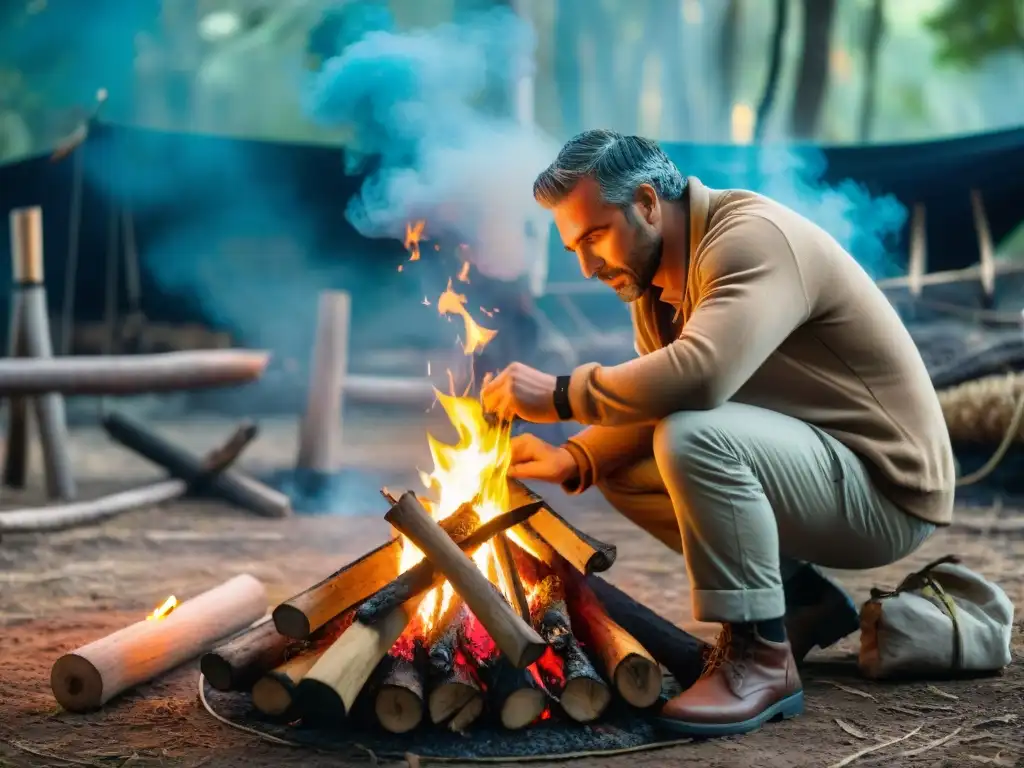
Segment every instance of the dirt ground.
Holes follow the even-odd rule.
[[[215,721],[198,703],[195,663],[111,702],[99,713],[82,716],[61,712],[47,685],[50,666],[60,654],[136,621],[171,592],[184,599],[244,571],[266,582],[272,602],[281,600],[381,542],[387,534],[381,501],[369,497],[360,516],[298,516],[282,521],[259,519],[214,503],[180,502],[160,509],[130,513],[104,525],[47,535],[7,536],[0,543],[0,766],[226,766],[335,766],[349,764],[337,756],[270,744]],[[860,751],[879,746],[852,765],[993,766],[1024,765],[1024,626],[1018,621],[1014,640],[1015,664],[999,676],[972,680],[875,685],[857,677],[855,636],[811,660],[803,671],[807,708],[805,716],[742,737],[687,744],[669,749],[575,763],[647,768],[688,763],[709,766],[831,766]],[[594,535],[619,545],[619,559],[608,578],[685,629],[710,637],[716,628],[688,621],[688,587],[680,558],[617,516],[593,493],[569,500],[554,489],[539,488],[565,515]],[[1024,604],[1024,513],[1003,509],[961,510],[956,525],[938,534],[910,559],[892,568],[836,574],[860,601],[872,586],[894,586],[907,572],[942,554],[958,553],[966,564],[1000,583],[1020,611]],[[151,468],[85,430],[74,433],[74,452],[85,498],[156,475]],[[422,430],[402,438],[394,429],[376,426],[347,433],[358,473],[372,467],[393,473],[424,462]],[[286,426],[268,428],[252,452],[257,465],[287,465],[294,455],[294,435]],[[167,432],[199,449],[229,430],[227,424],[176,425]],[[3,507],[40,502],[38,490],[4,494]]]

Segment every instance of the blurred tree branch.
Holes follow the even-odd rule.
[[[878,64],[880,47],[885,31],[885,0],[872,0],[867,21],[865,36],[863,87],[858,129],[858,140],[864,142],[869,141],[876,111],[878,84]]]
[[[1020,0],[949,0],[943,8],[925,20],[925,26],[939,38],[938,60],[944,64],[971,67],[976,66],[991,56],[1004,52],[1016,51],[1024,54],[1024,2]]]
[[[775,19],[769,56],[769,66],[760,102],[757,107],[754,138],[758,143],[763,140],[771,112],[777,93],[782,64],[784,42],[788,26],[788,0],[775,0]]]
[[[790,124],[791,136],[800,139],[811,139],[816,136],[829,78],[832,28],[836,13],[837,0],[803,0],[803,27],[802,44],[795,95],[793,100]]]

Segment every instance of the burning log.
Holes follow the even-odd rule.
[[[204,491],[257,514],[269,517],[282,517],[290,514],[291,506],[287,496],[236,470],[230,470],[209,475],[203,458],[195,456],[147,429],[143,424],[123,414],[111,412],[103,416],[102,425],[110,437],[150,461],[163,467],[173,476],[186,481],[196,489]]]
[[[514,560],[508,539],[505,534],[500,534],[495,538],[494,545],[495,558],[503,581],[510,591],[509,597],[513,600],[514,605],[522,618],[527,622],[531,621],[530,609],[524,587]]]
[[[651,707],[659,698],[662,690],[662,678],[660,666],[644,647],[611,618],[582,577],[574,577],[570,569],[562,567],[558,573],[565,586],[572,625],[580,641],[600,658],[607,679],[611,680],[619,694],[630,704],[639,708]]]
[[[138,488],[119,492],[91,501],[74,503],[57,506],[0,512],[0,533],[47,532],[63,530],[80,525],[98,522],[125,512],[170,501],[185,495],[191,486],[184,481],[173,479],[161,481]],[[210,452],[203,460],[203,472],[200,476],[200,480],[215,474],[232,464],[256,435],[256,426],[247,423],[240,426],[224,444]]]
[[[598,576],[592,575],[585,580],[611,618],[642,645],[657,661],[669,671],[684,690],[690,687],[703,673],[706,657],[710,647],[707,643],[681,629]]]
[[[54,393],[69,395],[128,395],[236,385],[258,379],[267,365],[269,354],[265,352],[241,350],[195,350],[144,355],[55,357],[47,359],[0,359],[0,397],[30,396]]]
[[[534,663],[544,651],[546,645],[541,637],[512,608],[481,572],[476,565],[426,512],[413,493],[406,492],[384,517],[414,543],[446,578],[487,630],[515,668],[522,669]]]
[[[574,636],[561,580],[554,576],[547,576],[538,584],[534,606],[534,622],[543,638],[552,646],[537,664],[544,687],[560,702],[562,708],[569,717],[578,722],[591,722],[602,715],[611,702],[611,692]]]
[[[423,719],[424,693],[423,647],[419,638],[406,637],[401,638],[385,657],[379,670],[380,682],[374,701],[374,708],[377,719],[381,726],[391,733],[405,733],[417,727]]]
[[[487,693],[490,703],[505,729],[518,730],[537,720],[547,707],[548,697],[532,668],[522,669],[516,668],[500,650],[477,617],[471,615],[464,624],[465,632],[462,650],[475,667]],[[451,726],[455,731],[454,720]]]
[[[322,656],[324,649],[317,648],[305,651],[280,664],[257,680],[253,685],[251,694],[254,707],[264,715],[289,719],[299,714],[297,699],[297,687],[300,682]]]
[[[182,604],[164,617],[141,621],[60,657],[51,669],[51,687],[58,703],[68,711],[82,712],[98,708],[115,696],[133,686],[150,680],[198,654],[218,640],[247,626],[265,614],[267,607],[267,596],[263,585],[251,575],[240,575]]]
[[[579,572],[586,574],[605,571],[612,567],[617,555],[617,549],[612,545],[606,544],[582,532],[552,510],[542,498],[517,480],[509,480],[510,502],[511,506],[519,506],[532,502],[541,502],[544,506],[528,523],[520,527],[527,535],[527,543],[532,538],[539,538]]]
[[[298,685],[299,705],[304,715],[336,721],[350,712],[361,690],[375,669],[409,624],[419,603],[419,598],[414,598],[389,614],[371,627],[354,621],[329,648],[324,652]]]
[[[295,639],[304,639],[335,616],[379,593],[386,591],[398,578],[398,570],[403,545],[399,538],[394,538],[337,571],[325,579],[281,604],[272,613],[279,632]],[[409,593],[405,599],[382,606],[376,602],[372,621],[366,621],[360,616],[360,622],[373,623],[380,617],[387,615],[410,599],[425,592],[433,582],[433,571],[421,590],[417,585],[423,584],[425,567],[423,562],[407,570],[404,582]],[[479,521],[477,514],[470,505],[465,505],[440,523],[443,529],[454,535]],[[397,594],[403,585],[395,585],[388,594]]]
[[[474,667],[467,658],[463,649],[466,641],[465,627],[470,613],[461,599],[449,612],[451,617],[441,628],[428,650],[428,678],[431,690],[428,700],[428,709],[431,721],[435,724],[447,723],[453,731],[462,731],[483,712],[483,697]]]
[[[412,597],[422,594],[444,582],[444,577],[429,560],[425,559],[405,571],[391,582],[374,593],[357,609],[357,620],[371,624],[394,608]],[[463,538],[460,532],[464,527],[460,521],[450,524],[451,517],[441,521],[440,525],[467,555],[472,555],[477,548],[502,532],[525,521],[542,506],[538,503],[532,503],[494,517]],[[468,510],[465,515],[469,518]]]
[[[214,688],[221,691],[247,690],[269,669],[277,667],[284,662],[289,647],[294,644],[293,640],[280,634],[268,616],[262,621],[204,655],[200,661],[200,670]]]

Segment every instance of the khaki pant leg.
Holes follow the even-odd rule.
[[[673,550],[679,553],[683,551],[678,520],[655,459],[651,456],[614,472],[597,483],[597,487],[611,505],[621,514]]]
[[[767,410],[731,402],[714,410],[673,414],[661,422],[655,432],[654,457],[677,519],[693,593],[695,619],[705,621],[746,622],[778,618],[785,614],[781,569],[786,561],[803,561],[834,568],[863,569],[889,564],[916,550],[936,527],[904,512],[878,493],[862,462],[841,443],[801,421]],[[648,500],[642,512],[635,513],[649,524],[661,510]]]

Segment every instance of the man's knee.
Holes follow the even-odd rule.
[[[694,477],[716,471],[722,466],[723,459],[736,458],[726,407],[711,410],[679,412],[666,417],[659,422],[654,433],[653,449],[656,463],[667,485],[681,487]]]

